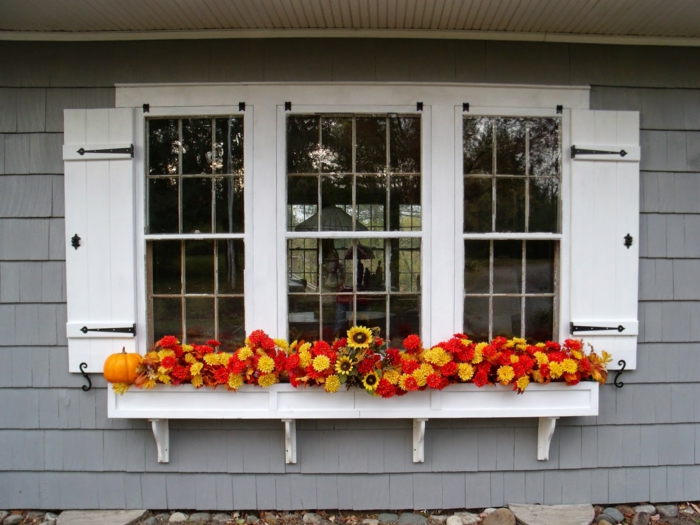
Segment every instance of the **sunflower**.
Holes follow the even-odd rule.
[[[378,375],[374,372],[371,372],[363,377],[362,383],[367,391],[374,391],[376,388],[379,381]]]
[[[347,331],[347,338],[348,346],[354,349],[367,349],[372,342],[373,338],[371,330],[362,326],[356,326]]]
[[[353,360],[346,356],[342,356],[336,361],[335,369],[338,374],[348,375],[352,370],[355,364]]]

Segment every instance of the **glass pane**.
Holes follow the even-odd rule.
[[[493,293],[522,293],[522,241],[494,241],[493,283]]]
[[[496,203],[496,232],[521,232],[525,231],[525,180],[502,178],[496,179],[496,190],[497,194]]]
[[[172,177],[166,178],[153,178],[148,180],[148,184],[149,202],[148,206],[149,210],[148,220],[149,226],[149,233],[155,234],[160,233],[179,233],[178,202],[178,178]]]
[[[493,297],[493,337],[502,336],[507,338],[520,337],[521,333],[521,297]]]
[[[465,117],[463,125],[463,169],[464,174],[489,174],[493,173],[493,119],[482,117]]]
[[[521,118],[502,118],[496,120],[496,173],[500,174],[519,175],[524,175],[526,166],[525,141],[526,120]]]
[[[548,178],[530,178],[530,188],[529,215],[529,232],[559,232],[558,222],[559,212],[559,183],[558,179]]]
[[[182,300],[179,298],[153,298],[153,323],[154,341],[157,341],[166,335],[172,335],[182,341]]]
[[[148,175],[170,175],[177,174],[179,169],[179,154],[178,119],[148,119],[148,138],[149,142],[148,147]]]
[[[403,238],[405,239],[391,239],[391,257],[390,262],[391,292],[417,292],[421,290],[420,239]]]
[[[228,297],[226,298],[218,298],[219,332],[218,340],[222,343],[220,350],[229,352],[233,352],[244,345],[245,337],[245,324],[244,320],[245,316],[244,301],[243,297]]]
[[[216,233],[243,233],[244,229],[244,180],[242,176],[234,177],[218,177],[214,178],[216,215],[216,224],[215,222]]]
[[[561,133],[560,128],[561,120],[552,118],[540,118],[529,121],[530,174],[537,176],[560,176],[561,157],[560,148]]]
[[[153,294],[181,294],[181,241],[157,241],[150,243],[152,258],[152,286]]]
[[[320,321],[319,300],[319,296],[299,296],[291,295],[288,297],[289,303],[289,312],[288,316],[289,326],[289,340],[303,340],[309,342],[319,339],[319,325]]]
[[[214,172],[226,174],[243,174],[244,155],[243,150],[243,119],[238,117],[231,117],[229,118],[219,118],[215,119],[215,153]]]
[[[412,231],[416,231],[421,229],[421,181],[419,176],[391,176],[391,183],[390,208],[390,218],[391,230]]]
[[[390,164],[392,172],[403,173],[421,173],[421,140],[420,117],[392,117],[390,120]]]
[[[189,294],[198,293],[214,293],[214,241],[185,241],[185,293]]]
[[[318,176],[289,176],[287,189],[288,201],[288,231],[318,231]]]
[[[351,213],[352,209],[352,175],[329,175],[321,177],[321,206],[320,217],[321,231],[353,231],[353,222]]]
[[[357,218],[358,224],[356,229],[361,231],[365,230],[380,231],[385,230],[385,215],[387,195],[387,177],[384,175],[358,175],[356,179],[356,188]]]
[[[464,325],[463,330],[473,341],[489,341],[489,297],[471,297],[467,296],[464,301]]]
[[[217,273],[218,281],[218,294],[227,294],[231,293],[240,294],[244,293],[244,271],[245,265],[244,242],[242,239],[231,239],[227,240],[217,240],[217,257],[218,269]]]
[[[554,293],[554,263],[556,243],[552,241],[526,241],[526,293]]]
[[[493,183],[492,178],[465,178],[464,183],[464,232],[468,233],[481,232],[492,232],[492,191]]]
[[[380,337],[386,340],[387,320],[386,308],[387,306],[387,296],[382,296],[358,295],[356,301],[357,307],[355,325],[360,325],[372,328],[376,327],[380,328]]]
[[[322,119],[322,146],[318,153],[318,161],[323,172],[352,172],[352,119],[347,117],[343,118],[337,117],[326,117]]]
[[[287,119],[287,173],[312,173],[317,172],[317,168],[314,162],[314,155],[316,155],[318,150],[319,132],[319,117],[313,116],[289,116]]]
[[[374,291],[386,291],[386,241],[383,239],[365,239],[359,242],[357,249],[358,258],[364,267],[362,282],[362,289]]]
[[[318,293],[318,250],[317,241],[313,239],[290,239],[288,242],[288,255],[287,259],[288,271],[288,289],[290,293]]]
[[[321,241],[322,255],[322,282],[321,291],[325,293],[348,292],[353,292],[355,283],[354,279],[356,274],[353,261],[357,261],[352,241],[341,239],[325,239]]]
[[[181,180],[182,184],[182,233],[210,233],[212,225],[212,178],[184,178]]]
[[[531,342],[543,342],[552,340],[553,336],[553,298],[549,297],[526,297],[526,328],[525,337]]]
[[[213,160],[212,155],[212,142],[213,138],[212,129],[212,120],[208,118],[202,118],[198,119],[182,119],[183,137],[182,170],[182,174],[207,174],[212,173]]]
[[[404,338],[411,334],[420,334],[420,295],[404,295],[398,296],[394,295],[390,297],[389,339],[388,346],[396,348],[402,348]]]
[[[185,300],[186,316],[185,320],[186,330],[186,342],[189,344],[204,344],[208,340],[215,338],[215,309],[214,298],[197,298],[187,297]]]
[[[465,293],[489,293],[490,273],[490,241],[480,241],[464,240],[464,246],[465,254],[464,283]]]
[[[361,173],[382,173],[386,171],[386,117],[358,117],[356,120],[356,172]]]

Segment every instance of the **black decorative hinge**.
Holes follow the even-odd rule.
[[[143,113],[149,113],[150,111],[150,104],[145,103],[142,107]]]
[[[572,144],[571,151],[571,159],[575,158],[577,154],[596,155],[618,155],[624,158],[628,153],[624,150],[617,151],[597,150],[593,150],[576,148],[576,146]]]
[[[628,249],[632,246],[633,242],[633,237],[628,233],[624,238],[624,244]]]
[[[239,102],[238,107],[239,111],[245,111],[246,105],[246,103],[244,102]]]
[[[416,105],[416,111],[423,111],[423,102],[417,102]]]
[[[291,101],[286,101],[284,104],[285,111],[291,111],[292,109],[292,105]]]
[[[86,153],[109,154],[129,154],[133,159],[134,155],[134,149],[133,144],[127,148],[113,148],[93,150],[86,150],[83,148],[81,148],[76,152],[82,156]]]
[[[83,391],[87,392],[91,390],[92,386],[91,380],[89,376],[85,371],[84,369],[88,367],[87,363],[83,362],[79,364],[79,367],[80,371],[84,378],[87,380],[88,384],[81,387]]]
[[[570,325],[570,332],[572,335],[576,332],[606,331],[616,331],[621,333],[625,330],[625,326],[619,325],[616,327],[608,327],[586,326],[579,326],[571,322]]]
[[[81,238],[79,237],[77,233],[71,238],[71,245],[73,248],[77,250],[80,245]]]
[[[614,385],[618,388],[622,388],[624,385],[624,383],[618,380],[621,374],[625,371],[626,365],[626,361],[622,359],[618,361],[618,365],[621,367],[617,372],[614,379]]]
[[[136,335],[136,326],[135,324],[130,327],[103,328],[88,328],[86,325],[79,330],[86,335],[89,332],[96,332],[119,333],[128,333]]]
[[[562,114],[563,112],[563,105],[557,105],[556,108],[556,113],[558,114]]]
[[[462,107],[463,112],[469,112],[470,110],[470,103],[464,103],[463,102]]]

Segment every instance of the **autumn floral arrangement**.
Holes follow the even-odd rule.
[[[282,381],[288,381],[294,388],[321,387],[329,394],[348,387],[362,388],[369,394],[384,398],[404,395],[409,392],[428,389],[442,390],[450,384],[472,383],[480,387],[497,384],[509,386],[520,395],[532,383],[566,382],[570,386],[586,380],[605,383],[610,355],[604,351],[599,355],[592,350],[585,352],[581,340],[567,339],[563,344],[552,342],[529,344],[525,339],[498,337],[489,342],[474,342],[463,333],[425,349],[418,335],[410,335],[403,340],[403,349],[389,348],[379,334],[379,330],[358,326],[348,330],[346,337],[329,344],[323,341],[308,342],[296,341],[289,345],[285,340],[273,339],[260,330],[252,332],[243,346],[233,353],[218,352],[219,342],[212,340],[203,345],[182,345],[173,335],[162,338],[137,366],[134,385],[139,388],[152,388],[157,384],[177,385],[187,383],[197,387],[222,387],[234,391],[246,384],[268,387]],[[122,394],[131,386],[126,383],[114,383],[114,390]]]

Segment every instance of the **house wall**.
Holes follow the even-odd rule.
[[[385,509],[482,507],[514,502],[566,503],[700,500],[700,329],[693,322],[700,310],[700,82],[700,49],[463,41],[357,40],[259,40],[80,43],[0,43],[0,508]],[[640,324],[638,370],[623,373],[624,388],[602,387],[599,417],[562,419],[553,437],[549,462],[536,461],[537,420],[434,420],[427,422],[425,464],[412,464],[411,421],[298,421],[299,464],[285,465],[282,426],[279,422],[171,421],[170,464],[157,464],[155,444],[147,422],[107,419],[106,385],[101,376],[93,376],[94,390],[82,392],[83,377],[67,373],[62,137],[63,108],[114,107],[115,82],[327,81],[335,80],[465,82],[592,85],[591,108],[641,111]]]

